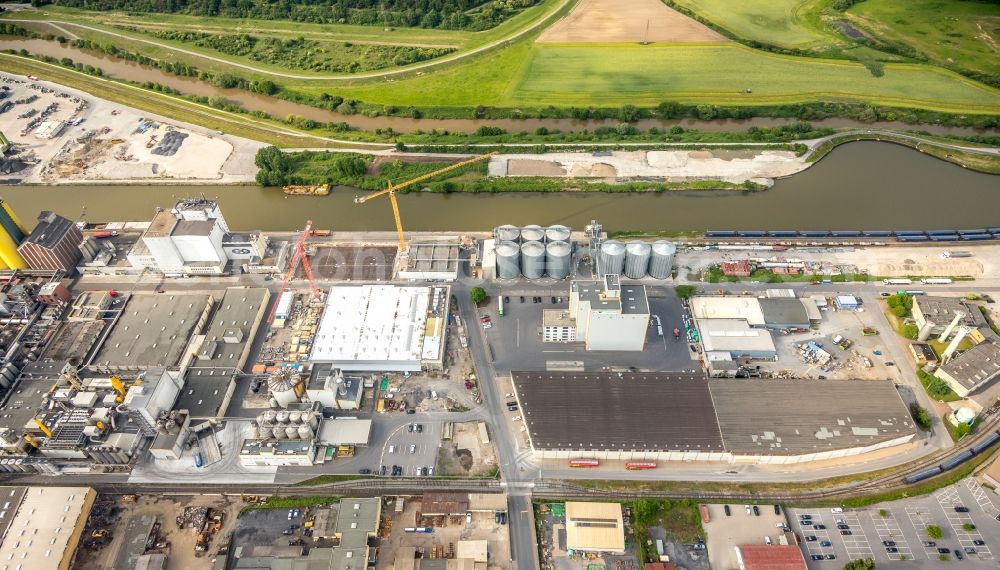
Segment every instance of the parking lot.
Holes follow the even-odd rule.
[[[490,315],[493,324],[485,333],[494,357],[494,366],[498,373],[503,374],[513,369],[532,370],[570,370],[597,371],[609,368],[627,368],[633,366],[641,370],[658,371],[679,371],[696,369],[697,365],[686,342],[674,339],[671,332],[674,327],[682,327],[681,305],[671,289],[659,287],[647,287],[651,316],[645,350],[638,352],[586,351],[582,342],[571,343],[543,342],[541,338],[541,326],[543,309],[569,309],[568,290],[532,290],[525,286],[513,286],[500,290],[508,300],[505,304],[505,315],[501,318],[497,313],[497,304],[495,300],[487,307],[480,309],[480,315]],[[657,317],[662,324],[663,336],[657,331]],[[541,297],[541,303],[533,303],[533,297]]]
[[[707,539],[709,559],[713,568],[729,569],[740,567],[734,550],[734,546],[752,544],[765,544],[768,539],[774,544],[779,544],[784,531],[778,526],[787,523],[783,508],[776,514],[773,505],[768,504],[756,505],[758,514],[754,514],[752,505],[747,513],[747,506],[737,504],[727,505],[707,504],[711,521],[703,524]],[[725,509],[728,505],[730,514],[726,516]]]
[[[791,509],[788,513],[792,530],[799,536],[809,568],[841,568],[849,560],[873,558],[879,567],[894,562],[902,562],[911,567],[939,567],[944,561],[958,562],[955,551],[960,550],[964,565],[973,568],[998,568],[997,551],[1000,546],[1000,523],[995,518],[1000,512],[1000,502],[992,492],[984,489],[974,479],[969,478],[930,495],[836,513],[828,509]],[[941,538],[931,538],[928,528],[936,526],[941,530]]]
[[[441,438],[442,422],[420,422],[404,424],[391,433],[383,446],[380,465],[387,466],[386,475],[391,475],[392,466],[397,465],[402,468],[401,476],[417,476],[419,468],[432,468],[436,465]],[[422,426],[422,431],[418,432],[416,428],[411,431],[413,425]]]

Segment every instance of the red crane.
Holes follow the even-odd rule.
[[[274,304],[267,319],[269,325],[273,322],[281,297],[294,277],[300,262],[308,280],[314,298],[319,298],[321,295],[320,291],[316,284],[311,267],[305,252],[305,245],[311,231],[312,225],[312,220],[307,221],[304,229],[295,243],[293,254],[289,262]]]

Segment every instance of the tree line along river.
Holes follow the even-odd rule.
[[[682,191],[659,193],[546,193],[448,194],[410,193],[399,197],[404,227],[409,230],[483,231],[502,224],[563,224],[578,229],[596,218],[609,230],[804,229],[865,229],[874,230],[958,228],[1000,226],[1000,176],[972,172],[905,147],[879,142],[854,142],[835,148],[828,156],[802,173],[778,181],[770,190],[753,193],[733,191]],[[231,228],[241,230],[289,231],[300,227],[311,218],[316,228],[336,230],[389,230],[394,226],[388,201],[355,205],[356,189],[339,187],[325,197],[287,197],[277,188],[212,185],[194,186],[70,185],[0,187],[0,193],[27,223],[42,209],[52,209],[75,220],[83,214],[89,222],[150,220],[156,207],[170,207],[178,198],[196,195],[218,198]]]

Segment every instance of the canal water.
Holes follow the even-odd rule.
[[[578,229],[595,218],[611,230],[799,229],[922,229],[1000,226],[1000,176],[975,173],[901,146],[875,142],[857,142],[840,146],[817,164],[803,172],[777,182],[771,190],[754,193],[731,191],[684,191],[661,193],[611,194],[607,193],[401,194],[399,203],[406,230],[486,230],[501,224],[564,224]],[[394,226],[388,201],[377,200],[360,206],[352,202],[357,190],[339,187],[327,197],[286,197],[279,189],[250,186],[111,186],[0,186],[0,197],[10,202],[26,224],[42,209],[52,209],[67,217],[95,222],[149,220],[157,207],[170,207],[177,198],[199,195],[218,199],[233,230],[289,230],[301,227],[306,219],[312,219],[316,228],[336,230],[390,230]]]
[[[187,95],[220,97],[251,111],[262,111],[279,118],[294,115],[322,122],[346,122],[355,128],[370,131],[390,128],[399,133],[406,133],[418,130],[429,131],[433,129],[470,133],[485,125],[500,127],[512,133],[531,132],[540,127],[567,132],[576,132],[603,126],[614,126],[618,120],[530,119],[414,119],[406,117],[369,117],[362,115],[346,115],[327,110],[253,93],[239,89],[223,89],[195,78],[177,76],[153,67],[141,65],[92,50],[83,50],[51,41],[0,36],[0,50],[26,50],[33,54],[44,55],[60,59],[69,58],[75,62],[100,67],[106,76],[141,83],[154,82],[171,87]],[[674,125],[705,131],[742,131],[752,126],[769,127],[793,123],[799,120],[760,117],[744,120],[722,120],[702,121],[689,119],[670,121],[648,119],[637,122],[636,126],[644,131],[654,127],[666,129]],[[809,121],[816,127],[906,129],[918,128],[901,122],[884,121],[873,123],[863,123],[847,119],[832,119]],[[935,125],[919,125],[920,129],[937,134],[975,134],[987,131],[976,129]],[[329,82],[330,93],[336,93],[337,82]]]

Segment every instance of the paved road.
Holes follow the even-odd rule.
[[[29,23],[46,23],[71,35],[64,27],[71,26],[134,42],[142,43],[247,70],[261,74],[291,79],[314,81],[348,81],[388,77],[430,68],[453,62],[485,52],[518,39],[530,33],[544,24],[548,24],[559,11],[575,0],[563,0],[559,5],[551,9],[527,27],[501,38],[473,49],[446,56],[430,61],[392,70],[362,74],[314,75],[302,75],[275,71],[233,61],[229,59],[217,57],[152,40],[136,37],[84,24],[53,19],[4,18],[5,21]]]

